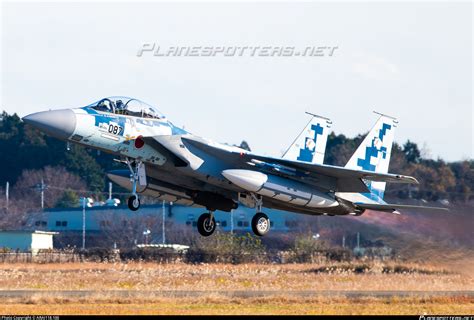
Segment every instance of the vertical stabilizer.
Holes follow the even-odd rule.
[[[329,131],[332,124],[332,122],[327,118],[315,115],[307,112],[312,117],[301,133],[297,137],[292,144],[284,154],[282,158],[288,160],[294,160],[303,161],[316,164],[323,164]]]
[[[395,130],[399,122],[395,118],[375,112],[381,116],[348,162],[345,167],[350,169],[370,171],[380,173],[387,173],[388,171]],[[370,198],[379,200],[383,199],[386,183],[384,182],[373,182],[365,181],[371,192]]]

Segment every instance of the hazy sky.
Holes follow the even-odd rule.
[[[173,122],[196,134],[222,142],[239,143],[243,139],[247,140],[254,151],[279,157],[308,120],[305,110],[332,118],[334,131],[351,136],[368,131],[377,118],[372,109],[398,117],[400,122],[395,140],[401,144],[410,139],[429,149],[432,157],[453,161],[473,157],[472,50],[472,3],[331,3],[194,3],[133,2],[35,3],[10,1],[1,3],[1,109],[22,115],[47,109],[82,106],[106,96],[121,95],[136,97],[155,105]],[[171,46],[291,46],[304,49],[309,46],[338,46],[332,57],[238,57],[156,57],[147,53],[137,58],[137,52],[143,43],[155,43],[164,48]]]

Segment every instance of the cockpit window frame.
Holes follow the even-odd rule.
[[[113,97],[107,97],[100,100],[87,106],[87,107],[98,111],[105,112],[113,114],[124,115],[141,118],[162,120],[166,118],[161,112],[152,106],[138,99],[126,97],[115,96]],[[132,100],[134,103],[138,103],[140,111],[136,111],[128,110],[127,107]],[[109,106],[101,107],[101,104],[106,101],[108,101]],[[118,107],[116,103],[120,101],[123,106],[122,108]]]
[[[108,98],[104,98],[100,100],[99,100],[93,108],[96,110],[105,112],[114,113],[115,113],[115,105],[113,101],[112,101]],[[109,103],[109,107],[102,108],[102,103],[106,101],[110,102]]]

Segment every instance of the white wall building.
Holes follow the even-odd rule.
[[[53,249],[53,235],[58,234],[57,232],[33,231],[18,231],[0,231],[0,248],[7,248],[11,250],[30,251],[36,253],[41,249]]]

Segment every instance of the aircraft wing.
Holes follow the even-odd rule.
[[[359,203],[355,202],[354,205],[362,209],[366,209],[380,211],[393,212],[397,212],[399,208],[400,209],[407,209],[426,210],[430,210],[449,211],[449,209],[440,207],[431,207],[421,206],[411,205],[389,204],[373,204]]]
[[[307,178],[311,178],[322,183],[315,183],[321,187],[330,190],[342,192],[369,192],[368,188],[362,180],[379,181],[397,183],[409,183],[418,184],[418,181],[413,177],[395,174],[391,174],[377,173],[369,171],[349,169],[340,167],[288,160],[257,155],[247,152],[242,151],[238,152],[228,148],[222,148],[217,144],[211,144],[207,141],[203,139],[192,137],[182,137],[183,142],[201,150],[208,154],[234,165],[238,168],[245,168],[250,170],[261,167],[261,171],[268,171],[280,175],[286,176],[292,179],[309,182]]]
[[[411,183],[416,184],[420,183],[413,177],[403,175],[378,173],[369,171],[349,169],[342,167],[304,163],[300,161],[292,161],[275,158],[265,157],[253,155],[247,155],[254,159],[255,159],[267,162],[272,162],[297,169],[307,173],[312,173],[319,174],[342,179],[348,179],[352,178],[369,180],[372,181],[376,181],[398,183]]]

